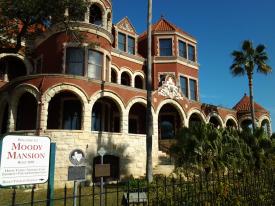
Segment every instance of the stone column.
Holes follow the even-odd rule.
[[[91,131],[92,115],[91,116],[92,108],[92,107],[90,103],[85,103],[83,106],[83,111],[82,116],[83,114],[82,123],[82,127],[84,131]]]

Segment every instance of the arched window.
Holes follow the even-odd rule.
[[[31,94],[27,92],[20,97],[18,104],[17,111],[16,126],[16,130],[32,130],[36,129],[37,109],[37,101],[35,97]]]
[[[209,121],[209,123],[213,125],[214,127],[218,128],[222,127],[222,126],[219,121],[217,117],[212,116]]]
[[[120,113],[118,108],[115,102],[109,98],[103,97],[96,101],[93,106],[92,113],[92,125],[91,127],[92,131],[116,132],[120,132]]]
[[[237,126],[234,120],[232,119],[228,119],[226,123],[226,127],[228,128],[232,128],[237,129]]]
[[[137,75],[135,78],[135,88],[138,88],[143,89],[143,78],[141,76]]]
[[[12,56],[8,56],[0,59],[0,78],[1,80],[10,81],[16,78],[21,76],[25,76],[27,73],[27,71],[25,65],[22,60],[17,57]]]
[[[135,103],[131,108],[129,112],[128,123],[128,131],[129,133],[140,134],[145,134],[146,132],[146,107],[143,105],[139,103]]]
[[[130,75],[126,72],[123,72],[121,75],[121,84],[123,85],[130,86],[131,84],[131,79]]]
[[[189,127],[192,127],[202,123],[202,118],[196,113],[194,113],[190,116],[189,121]]]
[[[90,13],[89,21],[92,25],[93,24],[101,26],[103,22],[102,21],[102,12],[100,8],[100,7],[95,4],[93,4],[92,6],[91,4],[90,11],[89,9]]]
[[[74,94],[70,92],[64,91],[57,94],[53,97],[49,103],[47,128],[50,129],[57,129],[76,130],[80,130],[81,128],[82,112],[82,104],[78,97]]]
[[[174,106],[170,104],[165,104],[161,109],[159,113],[159,117],[158,118],[160,134],[159,135],[160,139],[174,139],[177,132],[180,129],[181,125],[181,119],[178,112]]]
[[[242,121],[241,124],[241,128],[244,129],[248,129],[252,130],[252,121],[250,119],[246,119]]]
[[[111,82],[113,83],[117,83],[117,74],[115,70],[113,69],[111,69]]]

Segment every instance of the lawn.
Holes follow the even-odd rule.
[[[77,206],[81,201],[81,206],[99,205],[100,201],[99,192],[100,194],[99,187],[81,187],[81,198],[77,197]],[[56,206],[73,205],[73,188],[67,188],[65,194],[65,189],[56,189],[54,193],[54,205]],[[106,205],[111,206],[120,205],[122,200],[123,194],[123,187],[118,188],[118,192],[116,187],[110,185],[107,187],[107,191],[105,191],[106,195],[107,203]],[[15,201],[15,205],[31,205],[31,198],[32,194],[31,189],[16,189]],[[0,188],[0,206],[7,206],[12,205],[13,189]],[[45,189],[35,189],[34,192],[34,206],[46,206],[46,202],[47,192]],[[67,197],[65,202],[65,196]]]

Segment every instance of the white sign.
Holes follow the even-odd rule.
[[[38,184],[47,182],[48,178],[49,169],[50,147],[50,141],[49,137],[35,136],[20,136],[8,135],[3,138],[2,145],[2,150],[0,166],[0,186],[7,186],[29,184]]]
[[[98,150],[98,154],[101,156],[104,156],[106,154],[106,150],[102,147]]]
[[[70,154],[69,159],[73,165],[78,165],[82,164],[85,160],[85,155],[83,151],[79,149],[77,149],[73,150]]]

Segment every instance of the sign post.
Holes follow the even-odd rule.
[[[104,205],[103,198],[103,188],[104,190],[103,186],[104,182],[103,184],[103,176],[101,176],[100,179],[100,206],[103,206]],[[101,157],[101,165],[102,165],[104,164],[103,159],[104,155],[106,154],[106,150],[102,147],[98,150],[98,153]]]
[[[49,174],[48,183],[47,200],[47,206],[53,206],[54,204],[54,200],[53,202],[54,196],[54,178],[55,162],[56,147],[56,143],[51,143],[50,148],[50,161]]]
[[[81,180],[85,180],[86,176],[85,169],[86,171],[86,167],[84,166],[78,166],[85,162],[85,155],[83,151],[79,149],[75,149],[70,153],[69,158],[70,162],[75,166],[70,166],[68,169],[68,180],[73,180],[74,182],[74,187],[73,202],[73,206],[76,206],[77,186],[77,181]]]
[[[5,187],[6,186],[22,185],[37,184],[41,184],[47,182],[49,174],[50,147],[50,141],[49,137],[37,136],[24,136],[6,135],[2,140],[2,147],[0,165],[0,185]]]

